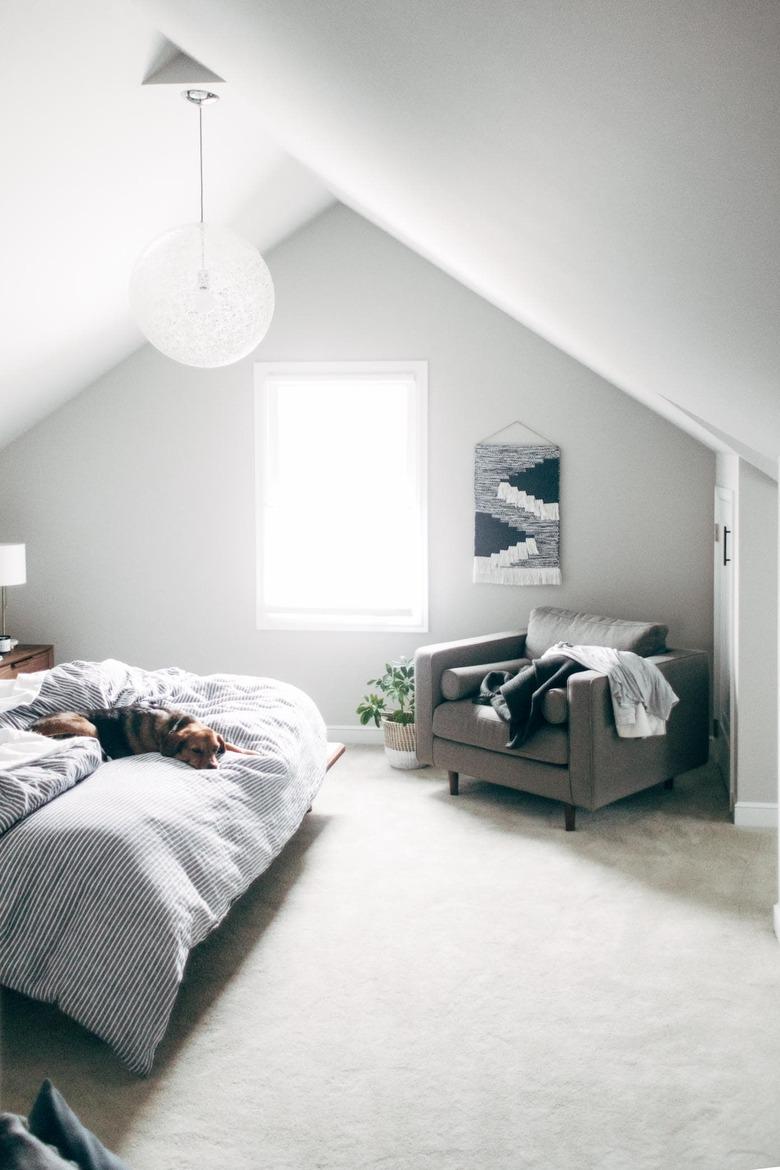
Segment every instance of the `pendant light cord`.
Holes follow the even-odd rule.
[[[200,179],[200,223],[201,227],[200,238],[200,248],[201,254],[200,261],[199,284],[201,289],[208,289],[208,277],[206,269],[204,219],[204,194],[203,171],[203,139],[202,116],[202,105],[198,104],[199,126],[199,157]]]
[[[198,109],[199,119],[199,151],[200,173],[200,221],[202,225],[204,221],[204,195],[203,172],[203,140],[202,117],[202,106],[199,105]]]
[[[203,139],[203,129],[202,110],[203,104],[210,104],[218,100],[218,95],[202,89],[186,89],[181,95],[190,102],[198,106],[199,169],[200,199],[200,240],[201,262],[198,278],[198,286],[201,291],[207,291],[209,287],[209,276],[206,264],[205,251],[204,194]]]

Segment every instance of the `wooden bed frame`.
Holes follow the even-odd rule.
[[[341,757],[345,751],[345,745],[341,743],[331,742],[326,743],[326,771],[330,769]]]

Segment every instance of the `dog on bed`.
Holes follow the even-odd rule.
[[[134,705],[120,707],[90,710],[84,713],[62,712],[42,718],[32,725],[31,730],[51,738],[62,739],[74,736],[86,736],[98,739],[106,755],[113,759],[159,751],[163,756],[174,757],[197,769],[217,768],[226,750],[246,755],[256,754],[227,743],[223,737],[191,716],[178,711]]]

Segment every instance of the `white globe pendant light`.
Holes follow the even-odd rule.
[[[218,96],[205,90],[189,89],[181,95],[198,106],[201,216],[200,222],[171,229],[151,242],[140,256],[132,272],[129,293],[131,309],[143,333],[158,350],[182,364],[204,368],[226,366],[248,355],[265,336],[274,312],[274,289],[270,272],[257,248],[227,228],[205,224],[203,214],[202,106],[218,100]]]

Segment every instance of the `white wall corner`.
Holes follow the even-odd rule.
[[[778,804],[774,802],[737,801],[734,810],[734,823],[736,827],[747,828],[760,828],[777,829],[778,821]]]
[[[382,745],[384,741],[384,734],[381,728],[377,728],[373,726],[349,725],[328,725],[327,730],[328,740],[348,744],[360,744],[364,745],[373,744]]]

